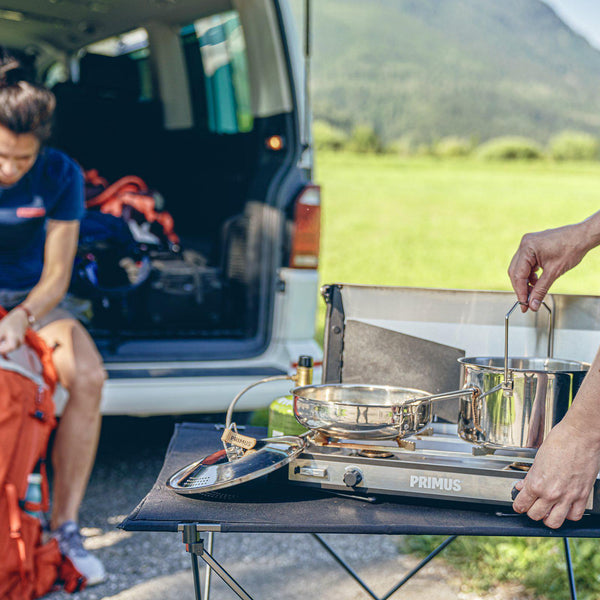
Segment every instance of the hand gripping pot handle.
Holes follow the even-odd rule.
[[[502,388],[506,394],[511,395],[513,388],[513,378],[512,373],[508,367],[509,363],[508,349],[509,347],[509,319],[515,308],[523,303],[517,301],[505,315],[505,332],[504,355],[504,381],[502,385]],[[548,327],[548,334],[547,357],[551,359],[553,352],[553,335],[554,321],[552,311],[545,301],[541,303],[547,311],[549,316]],[[491,392],[487,392],[486,395],[490,393]]]

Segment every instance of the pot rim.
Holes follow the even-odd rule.
[[[586,372],[590,369],[591,364],[583,361],[578,361],[570,359],[564,359],[552,357],[539,357],[509,356],[509,366],[511,361],[517,360],[526,361],[553,361],[560,362],[572,367],[564,369],[544,369],[509,367],[510,372],[552,374],[570,374]],[[480,356],[478,357],[464,357],[457,359],[460,364],[464,366],[480,370],[488,370],[496,372],[504,372],[504,356]],[[498,365],[483,364],[475,361],[498,361]]]

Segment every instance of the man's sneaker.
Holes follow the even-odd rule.
[[[106,579],[106,574],[105,569],[101,561],[86,550],[83,546],[83,539],[79,531],[78,525],[73,521],[67,521],[51,533],[52,537],[56,538],[61,552],[70,559],[76,568],[87,579],[87,586],[97,585]]]

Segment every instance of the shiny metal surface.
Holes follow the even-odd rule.
[[[461,399],[459,408],[458,431],[461,438],[472,443],[490,448],[517,449],[537,449],[555,424],[561,420],[570,406],[589,368],[589,364],[577,361],[551,358],[510,358],[508,364],[513,380],[512,392],[508,394],[501,388],[504,381],[504,357],[466,357],[459,360],[463,368],[464,385],[479,387],[484,393],[500,385],[498,390],[480,399],[468,400]]]
[[[387,386],[375,386],[348,384],[324,384],[296,388],[292,390],[294,397],[294,413],[298,421],[307,428],[320,431],[335,438],[360,439],[389,439],[411,435],[425,428],[431,422],[432,410],[431,402],[410,405],[410,401],[428,395],[420,390]]]
[[[517,300],[505,316],[505,334],[504,357],[504,388],[509,391],[512,387],[512,384],[510,380],[511,373],[509,369],[509,320],[511,313],[522,303]],[[552,310],[546,303],[542,301],[541,306],[544,307],[548,314],[547,347],[547,351],[546,356],[549,358],[553,356],[553,332],[554,322]]]
[[[187,495],[199,494],[226,488],[256,479],[270,473],[287,464],[305,448],[305,439],[293,436],[281,436],[281,437],[258,440],[254,449],[248,452],[242,457],[230,462],[224,449],[191,464],[176,472],[167,482],[167,487],[180,494]]]

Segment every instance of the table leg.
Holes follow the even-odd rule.
[[[201,593],[197,557],[201,558],[224,582],[237,596],[243,600],[254,600],[237,582],[205,549],[203,540],[202,540],[195,524],[183,524],[178,527],[182,532],[183,541],[186,546],[186,550],[192,555],[192,566],[194,581],[196,600],[202,600]]]
[[[459,536],[457,535],[452,535],[445,540],[415,567],[395,586],[386,594],[380,600],[386,600],[392,596],[396,591],[408,581],[441,552]]]
[[[369,596],[375,600],[380,600],[376,594],[367,586],[353,569],[336,553],[330,545],[326,543],[320,535],[316,534],[311,534],[319,543],[338,563],[364,590]]]
[[[196,600],[202,600],[202,594],[200,582],[198,559],[197,555],[193,552],[190,552],[191,559],[192,565],[192,572],[193,576],[194,588]]]
[[[435,549],[415,567],[397,584],[383,596],[380,598],[367,586],[353,569],[317,534],[311,534],[321,545],[364,590],[374,600],[387,600],[401,587],[415,575],[459,536],[456,535],[450,536]]]
[[[211,582],[212,570],[208,564],[206,564],[205,569],[204,592],[205,600],[210,600],[210,594]],[[211,555],[213,552],[214,536],[214,532],[210,531],[211,532],[207,532],[207,545],[208,551]]]
[[[567,575],[568,575],[569,586],[571,598],[573,600],[577,600],[576,588],[573,569],[570,548],[569,542],[569,538],[563,538],[565,554]]]

